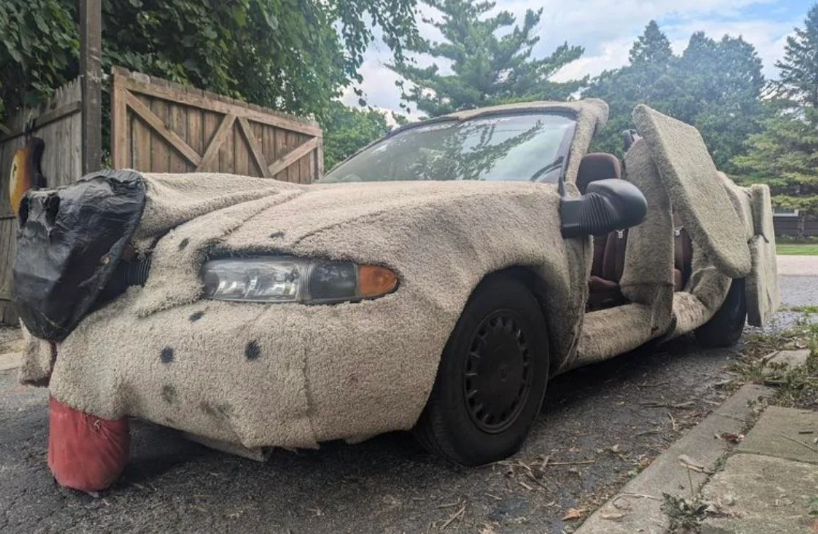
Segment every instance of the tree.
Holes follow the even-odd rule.
[[[330,109],[321,124],[324,131],[324,147],[325,169],[329,170],[364,146],[388,133],[389,129],[384,114],[377,110],[371,109],[365,110],[350,108],[337,101],[331,104]]]
[[[622,146],[620,132],[631,127],[630,113],[637,104],[643,103],[697,127],[700,131],[718,167],[728,171],[734,170],[731,161],[737,155],[744,153],[744,142],[748,135],[759,131],[761,114],[759,99],[765,83],[761,70],[762,64],[753,46],[742,39],[725,36],[718,42],[700,32],[694,33],[681,56],[674,56],[668,40],[652,20],[630,50],[630,63],[623,68],[603,73],[586,90],[585,95],[603,98],[610,106],[610,122],[597,143],[595,149],[621,154]]]
[[[675,91],[667,110],[675,117],[694,125],[699,129],[717,166],[721,169],[729,172],[735,170],[731,162],[733,158],[745,152],[744,144],[748,136],[759,131],[762,114],[760,97],[765,85],[765,80],[762,74],[762,63],[753,46],[742,39],[724,36],[719,42],[709,38],[701,31],[691,37],[688,46],[675,66],[673,76]]]
[[[580,57],[584,51],[582,47],[561,45],[548,56],[538,59],[533,58],[533,48],[541,38],[534,35],[543,10],[526,12],[522,26],[516,25],[516,18],[506,10],[491,16],[486,16],[495,6],[495,2],[468,0],[423,0],[441,13],[441,20],[425,19],[441,32],[445,40],[440,43],[421,38],[406,50],[430,57],[437,61],[428,68],[421,68],[411,61],[397,61],[389,67],[404,78],[399,82],[404,100],[415,105],[418,110],[429,116],[436,116],[459,110],[522,100],[566,100],[584,84],[585,80],[568,83],[551,82],[550,78],[562,67]],[[451,62],[451,74],[441,74],[441,66]]]
[[[781,79],[774,84],[775,96],[766,101],[767,118],[762,123],[762,131],[749,137],[747,144],[747,155],[734,158],[734,163],[743,174],[745,182],[766,182],[771,188],[774,204],[780,207],[799,210],[802,222],[807,215],[818,216],[818,3],[807,14],[804,29],[796,28],[794,37],[788,38],[783,59],[776,64],[781,70]]]
[[[649,66],[654,66],[663,69],[671,60],[673,55],[669,40],[661,31],[655,20],[651,20],[646,27],[644,33],[638,37],[629,53],[629,60],[632,65],[638,65],[643,64]]]
[[[667,111],[662,104],[667,102],[675,89],[670,73],[677,58],[673,55],[669,40],[660,30],[656,21],[650,21],[631,49],[629,55],[629,64],[621,68],[607,71],[596,77],[585,91],[583,96],[601,98],[609,104],[609,123],[594,142],[594,150],[602,151],[622,155],[623,143],[620,135],[622,131],[632,128],[631,113],[636,104],[645,103],[661,111]]]
[[[814,109],[818,108],[818,4],[815,4],[809,11],[805,20],[805,28],[795,28],[795,35],[787,38],[784,58],[775,64],[781,70],[778,86],[780,90],[780,96],[801,102]]]
[[[748,150],[746,155],[735,158],[734,163],[744,175],[742,181],[749,183],[767,183],[771,189],[774,205],[785,208],[800,210],[801,215],[818,215],[818,117],[814,112],[809,113],[811,119],[792,114],[790,110],[780,108],[782,101],[776,101],[769,104],[770,116],[764,120],[762,132],[750,136],[747,142]]]
[[[404,47],[415,42],[415,0],[231,0],[103,0],[103,68],[115,64],[288,112],[321,116],[330,110],[332,100],[340,95],[342,89],[361,79],[357,71],[376,27],[400,60]],[[0,88],[0,106],[12,110],[47,96],[54,88],[76,76],[78,51],[77,0],[3,0],[0,4],[0,71],[4,73]]]

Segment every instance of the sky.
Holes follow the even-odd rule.
[[[526,10],[543,8],[543,13],[537,33],[541,38],[534,50],[534,57],[544,57],[565,41],[572,45],[581,45],[586,49],[583,57],[563,68],[553,79],[563,81],[588,75],[592,76],[627,63],[629,49],[650,20],[656,20],[678,54],[684,50],[691,34],[701,30],[716,40],[726,34],[740,36],[755,46],[764,66],[764,74],[769,78],[777,78],[776,60],[782,57],[786,40],[796,26],[802,27],[807,11],[817,0],[577,0],[566,2],[562,0],[496,0],[495,11],[506,10],[517,16],[518,21],[522,21]],[[368,50],[360,70],[363,80],[361,85],[369,105],[380,109],[399,111],[400,93],[394,82],[399,78],[384,65],[391,60],[390,50],[381,42],[375,42]],[[437,29],[421,23],[419,30],[424,37],[438,39]],[[356,106],[358,99],[350,88],[342,99],[346,104]],[[435,12],[423,5],[420,13],[427,15]],[[421,66],[429,65],[428,58],[418,58]]]

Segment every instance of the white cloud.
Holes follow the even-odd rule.
[[[689,0],[685,3],[673,0],[581,0],[569,4],[560,0],[497,0],[496,10],[509,10],[521,21],[527,9],[544,9],[537,33],[541,39],[534,51],[535,55],[546,55],[562,42],[586,47],[582,58],[566,66],[555,75],[554,80],[562,81],[600,73],[626,64],[632,43],[651,19],[657,20],[677,53],[683,51],[691,34],[696,31],[704,31],[712,38],[719,39],[725,34],[742,37],[755,46],[764,65],[764,74],[769,77],[775,77],[774,62],[782,56],[786,37],[804,19],[804,13],[796,13],[782,21],[780,6],[775,0]],[[399,110],[400,91],[394,84],[398,77],[384,66],[391,58],[387,47],[381,43],[367,51],[361,71],[364,81],[361,87],[365,92],[369,104],[389,109]],[[441,37],[437,29],[427,24],[420,24],[420,32],[426,38],[437,39]],[[348,104],[357,105],[357,98],[349,92],[343,99]],[[422,4],[422,16],[433,14]],[[423,58],[422,67],[428,64],[428,58]]]

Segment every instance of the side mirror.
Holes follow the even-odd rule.
[[[588,185],[586,194],[578,198],[562,198],[560,208],[562,237],[567,238],[589,235],[603,235],[615,230],[630,228],[642,222],[647,212],[647,202],[641,191],[634,185],[622,179],[605,179],[592,182]]]

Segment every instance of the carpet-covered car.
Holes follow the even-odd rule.
[[[55,401],[107,421],[130,416],[179,429],[211,445],[250,453],[269,447],[313,447],[332,439],[360,440],[382,432],[412,429],[425,447],[459,464],[476,465],[506,457],[518,450],[539,411],[549,377],[692,331],[707,348],[736,343],[746,323],[763,325],[779,305],[770,196],[767,186],[739,187],[715,168],[698,130],[641,105],[635,109],[624,162],[611,154],[587,154],[593,135],[605,125],[609,108],[600,100],[567,103],[527,103],[466,111],[400,128],[338,166],[314,185],[218,174],[145,174],[132,171],[102,171],[64,189],[29,191],[20,205],[18,250],[14,270],[20,314],[29,336],[21,375],[24,383],[48,384]]]

